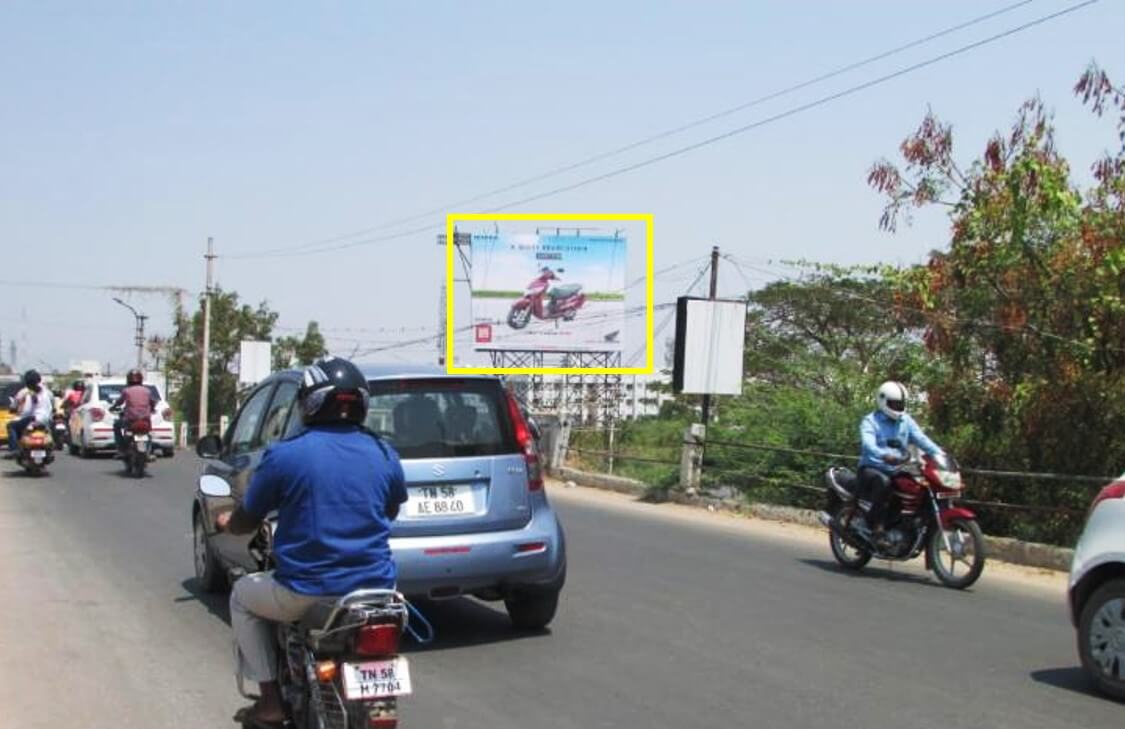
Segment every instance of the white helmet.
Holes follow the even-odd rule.
[[[908,393],[904,385],[894,381],[886,381],[879,387],[876,399],[878,409],[893,420],[899,420],[905,412]]]

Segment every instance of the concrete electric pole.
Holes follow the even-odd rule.
[[[715,300],[717,295],[717,270],[720,254],[718,246],[713,246],[711,254],[709,300]],[[711,397],[709,393],[702,395],[701,416],[702,425],[707,426],[709,422],[711,405]]]
[[[213,252],[213,238],[209,237],[207,246],[206,261],[206,285],[204,295],[204,308],[203,339],[201,351],[201,371],[198,434],[201,439],[208,431],[208,396],[209,374],[210,324],[212,286],[213,280],[213,262],[216,257]]]

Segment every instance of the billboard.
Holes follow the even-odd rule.
[[[675,393],[740,395],[742,390],[744,350],[747,304],[741,300],[711,300],[680,296],[677,301],[676,331],[673,374],[673,389]]]
[[[623,344],[625,321],[626,243],[625,237],[564,234],[496,234],[472,234],[471,310],[473,343],[477,350],[585,351],[620,352]]]

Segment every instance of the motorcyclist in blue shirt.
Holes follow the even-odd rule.
[[[394,588],[397,575],[389,544],[390,527],[407,495],[402,466],[394,449],[363,428],[369,397],[366,380],[352,362],[334,357],[306,368],[298,394],[298,405],[307,428],[300,434],[270,446],[255,471],[241,505],[217,518],[217,528],[237,535],[256,531],[269,512],[278,511],[273,547],[276,570],[245,575],[234,584],[229,602],[239,675],[260,684],[260,700],[236,714],[235,721],[256,726],[280,724],[285,718],[276,676],[277,661],[271,622],[295,622],[315,603],[363,588]]]
[[[913,444],[936,459],[944,456],[941,448],[927,436],[906,411],[907,391],[903,384],[888,380],[879,387],[876,397],[877,409],[864,417],[860,425],[861,452],[859,462],[860,492],[869,504],[866,521],[871,529],[874,543],[881,545],[885,540],[885,521],[887,502],[891,485],[890,476],[907,458],[906,447]]]

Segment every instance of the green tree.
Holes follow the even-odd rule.
[[[303,366],[311,364],[327,354],[327,350],[325,340],[316,321],[310,321],[302,337],[289,336],[281,337],[274,343],[272,356],[274,370],[281,370],[296,366]]]
[[[212,295],[209,365],[208,410],[210,418],[216,422],[220,415],[233,413],[237,399],[237,376],[233,370],[242,340],[269,340],[279,315],[262,302],[255,307],[240,302],[237,293],[218,290]],[[190,315],[179,307],[175,313],[175,333],[167,345],[167,370],[170,378],[176,385],[176,407],[190,425],[195,425],[198,420],[203,319],[202,306]]]
[[[1125,423],[1125,94],[1096,66],[1089,67],[1074,90],[1097,113],[1117,109],[1120,147],[1094,164],[1095,187],[1084,192],[1072,181],[1070,166],[1055,147],[1053,120],[1038,97],[1025,102],[1008,132],[991,137],[980,157],[964,168],[954,160],[952,128],[931,113],[901,146],[903,168],[884,160],[873,166],[867,181],[888,199],[880,225],[891,230],[915,208],[938,206],[947,209],[952,226],[949,249],[932,253],[927,263],[900,273],[895,279],[900,315],[911,320],[922,315],[927,349],[940,363],[928,391],[935,424],[966,461],[982,466],[1101,475],[1119,472],[1125,457],[1125,444],[1119,435]],[[1088,499],[1088,489],[1028,483],[990,484],[990,496],[1019,502],[1064,503],[1080,509]],[[1070,527],[1059,522],[1040,531],[1062,540]],[[1030,519],[1008,525],[1030,530]]]

